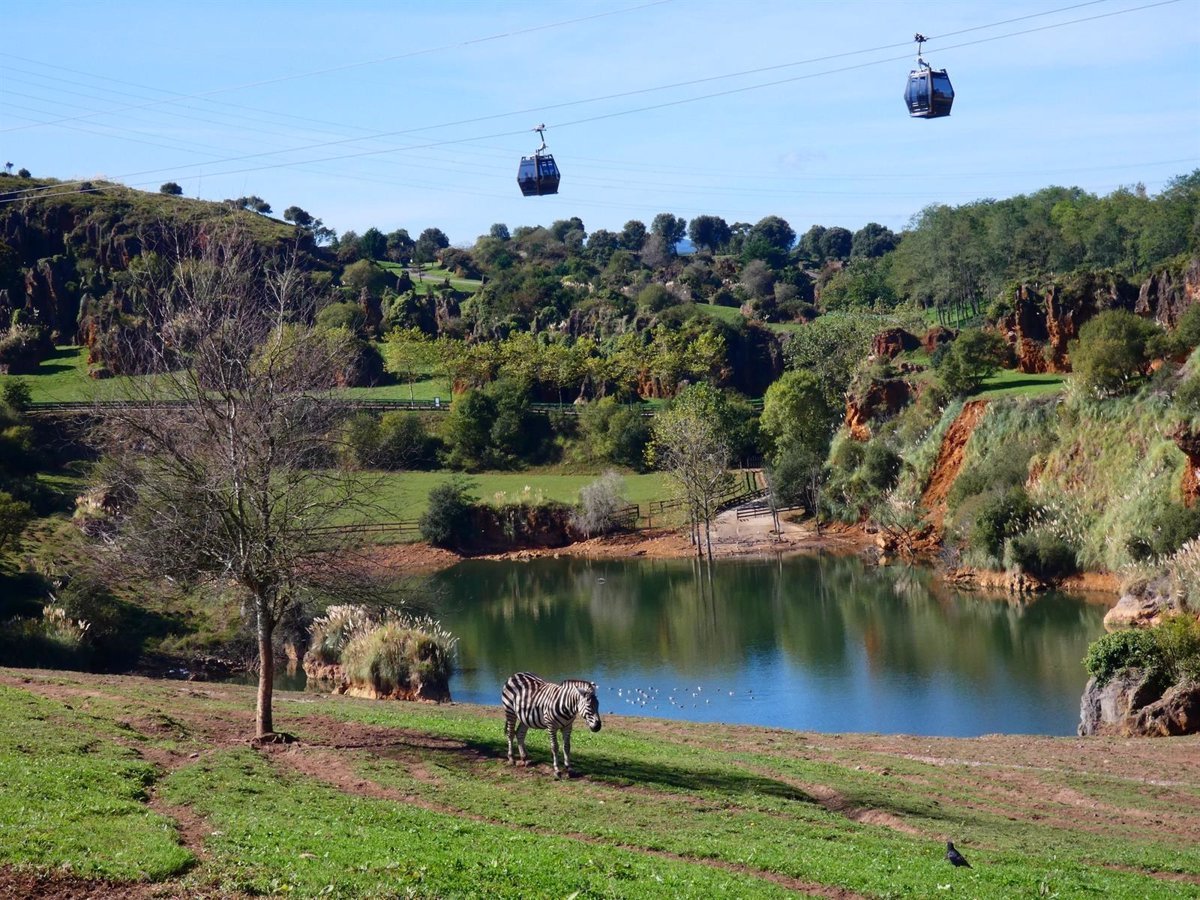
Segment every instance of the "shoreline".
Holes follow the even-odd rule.
[[[656,528],[605,535],[557,547],[524,548],[504,551],[466,554],[432,546],[424,542],[373,546],[365,555],[373,564],[394,573],[408,575],[431,574],[469,560],[514,561],[569,557],[598,560],[645,559],[695,559],[694,548],[686,534],[676,529]],[[780,535],[766,529],[742,526],[743,534],[714,533],[713,546],[715,560],[789,557],[825,553],[862,555],[877,549],[876,536],[857,524],[836,523],[822,527],[820,536],[809,524],[784,520]],[[1013,590],[1011,577],[1006,573],[962,568],[951,573],[935,566],[926,557],[918,563],[929,567],[943,586],[1007,597],[1035,597],[1043,591]],[[1082,596],[1089,602],[1114,606],[1120,595],[1118,575],[1108,572],[1084,572],[1068,577],[1051,589]]]

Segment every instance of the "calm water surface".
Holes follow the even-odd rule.
[[[459,637],[459,669],[450,686],[456,701],[497,705],[503,681],[514,671],[529,670],[548,678],[585,677],[600,684],[602,712],[828,731],[866,731],[956,736],[991,733],[1074,734],[1086,677],[1080,663],[1088,644],[1102,633],[1104,607],[1054,593],[1021,603],[946,589],[921,570],[867,568],[855,558],[825,556],[781,560],[721,561],[708,573],[692,561],[543,559],[526,562],[470,561],[433,576],[443,624]]]

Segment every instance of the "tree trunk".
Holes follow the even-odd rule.
[[[260,610],[258,616],[259,668],[259,678],[257,695],[256,718],[257,736],[262,737],[273,733],[273,684],[275,663],[272,642],[272,630],[264,612]]]

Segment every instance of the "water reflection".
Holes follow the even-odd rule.
[[[806,557],[780,561],[722,561],[709,572],[692,561],[543,559],[526,562],[467,561],[435,576],[443,623],[459,636],[461,673],[452,681],[452,693],[460,701],[497,704],[502,681],[513,671],[527,669],[549,677],[587,676],[601,684],[602,711],[832,731],[873,731],[965,736],[992,732],[1073,734],[1084,677],[1080,664],[1088,643],[1101,633],[1103,609],[1074,598],[1049,595],[1024,604],[953,591],[934,583],[927,572],[903,568],[871,569],[848,557]]]

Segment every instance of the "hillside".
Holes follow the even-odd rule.
[[[607,715],[601,733],[576,735],[573,779],[556,783],[548,769],[545,737],[530,735],[531,768],[507,767],[497,710],[480,707],[374,703],[313,694],[281,694],[280,723],[300,739],[288,747],[249,749],[250,688],[0,670],[0,757],[8,786],[0,797],[0,894],[80,897],[102,877],[106,896],[169,897],[267,893],[300,896],[455,895],[678,897],[815,895],[833,897],[941,896],[945,891],[979,898],[1046,895],[1143,898],[1200,896],[1197,738],[1170,741],[1086,740],[996,736],[970,740],[795,733],[758,728],[698,725]],[[948,838],[965,853],[973,868],[956,870],[941,858]]]

